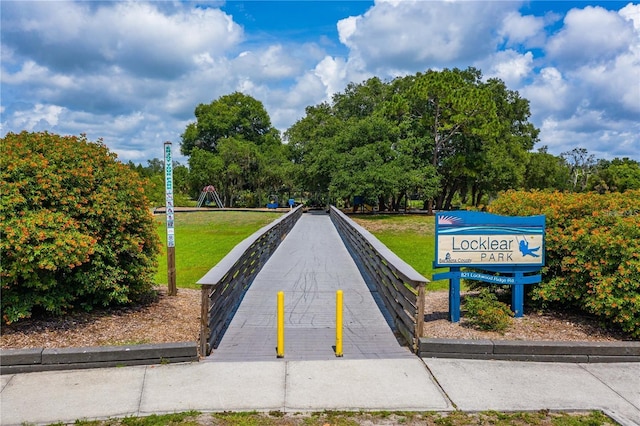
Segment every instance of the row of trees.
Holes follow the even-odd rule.
[[[370,204],[378,204],[380,209],[398,209],[408,196],[424,200],[429,208],[449,209],[457,195],[463,203],[477,204],[485,195],[522,184],[527,162],[527,154],[537,140],[538,130],[528,121],[530,105],[515,92],[508,90],[502,81],[495,79],[483,82],[480,71],[471,68],[464,70],[430,71],[396,79],[388,83],[372,78],[361,84],[349,84],[344,93],[335,94],[332,102],[308,108],[305,117],[293,125],[285,134],[292,152],[294,162],[300,167],[299,176],[302,185],[319,185],[347,204],[353,196],[360,195]]]
[[[273,195],[284,197],[303,193],[314,198],[321,194],[348,207],[356,196],[381,210],[402,208],[410,200],[422,200],[424,208],[447,209],[460,205],[479,205],[505,189],[548,189],[604,192],[640,188],[640,163],[627,159],[597,160],[584,149],[578,148],[558,156],[550,154],[545,146],[533,153],[539,132],[530,121],[529,102],[498,79],[483,80],[480,70],[470,68],[419,73],[385,82],[374,77],[360,84],[351,83],[330,101],[307,107],[306,114],[281,136],[273,126],[261,102],[241,93],[234,93],[195,108],[196,121],[188,125],[182,136],[181,151],[189,157],[188,166],[175,165],[174,171],[177,190],[188,198],[196,197],[204,186],[215,185],[226,206],[261,206]],[[151,179],[150,199],[159,204],[163,203],[162,162],[154,158],[147,167],[137,166],[138,170]]]

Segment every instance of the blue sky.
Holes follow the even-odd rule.
[[[305,107],[327,101],[350,82],[359,83],[375,75],[385,80],[430,69],[478,67],[486,78],[497,77],[531,101],[531,121],[541,130],[539,148],[545,145],[555,155],[581,146],[599,158],[628,157],[640,161],[640,3],[621,1],[474,1],[470,0],[286,1],[55,1],[1,0],[1,38],[0,113],[1,133],[45,130],[62,134],[86,134],[92,141],[101,138],[122,160],[145,164],[148,159],[162,157],[163,141],[173,141],[178,152],[181,133],[194,118],[194,107],[238,90],[263,102],[274,126],[283,132],[304,115]]]

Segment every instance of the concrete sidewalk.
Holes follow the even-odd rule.
[[[200,362],[164,365],[29,373],[0,376],[0,423],[5,426],[29,423],[41,424],[113,417],[136,416],[193,410],[204,411],[269,411],[298,412],[332,410],[480,411],[485,410],[511,411],[548,409],[565,411],[601,409],[624,425],[640,425],[640,363],[582,364],[437,359],[401,358],[385,359],[294,361],[280,360],[253,362]]]

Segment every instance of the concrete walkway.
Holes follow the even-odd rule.
[[[200,362],[164,365],[29,373],[0,376],[0,424],[8,426],[25,424],[72,423],[77,419],[98,419],[189,411],[264,411],[301,412],[331,410],[477,411],[481,410],[522,411],[547,409],[565,411],[601,409],[624,425],[640,425],[640,363],[579,364],[437,359],[420,359],[416,357],[379,360],[368,359],[358,360],[341,359],[310,361],[222,362]]]
[[[345,359],[384,359],[413,356],[408,349],[400,345],[377,305],[372,294],[327,214],[314,214],[310,212],[302,216],[259,273],[250,287],[220,343],[208,359],[214,361],[264,361],[276,359],[276,303],[278,290],[285,293],[285,360],[334,360],[336,300],[336,290],[342,290],[344,295],[343,322],[343,350]]]

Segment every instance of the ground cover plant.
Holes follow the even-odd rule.
[[[500,301],[494,292],[491,292],[489,288],[485,286],[475,297],[466,297],[464,304],[466,311],[465,315],[470,325],[478,328],[481,330],[489,330],[499,332],[504,332],[511,326],[512,322],[513,313],[508,305]]]
[[[598,194],[594,193],[526,192],[510,191],[503,194],[489,206],[489,211],[499,214],[523,216],[542,214],[546,215],[546,265],[543,269],[543,282],[530,288],[529,297],[542,306],[557,306],[577,309],[598,316],[605,322],[616,325],[635,338],[640,338],[640,190],[621,193]]]
[[[178,288],[200,288],[195,283],[202,277],[241,241],[282,215],[280,213],[256,211],[222,211],[213,210],[206,212],[187,212],[175,214],[176,252],[176,280]],[[162,252],[159,257],[159,267],[154,279],[156,283],[162,285],[167,283],[167,264],[166,247],[163,247]],[[155,215],[156,230],[162,242],[166,246],[166,220],[164,215]]]
[[[2,283],[2,321],[7,324],[29,317],[36,311],[59,315],[74,309],[90,310],[97,306],[132,303],[142,299],[151,292],[159,247],[159,242],[144,191],[144,182],[138,174],[118,161],[101,141],[91,142],[84,137],[61,136],[45,132],[37,133],[23,132],[19,134],[8,133],[2,140],[3,153],[0,157],[0,181],[2,196],[0,202],[0,248],[3,257],[0,272]]]

